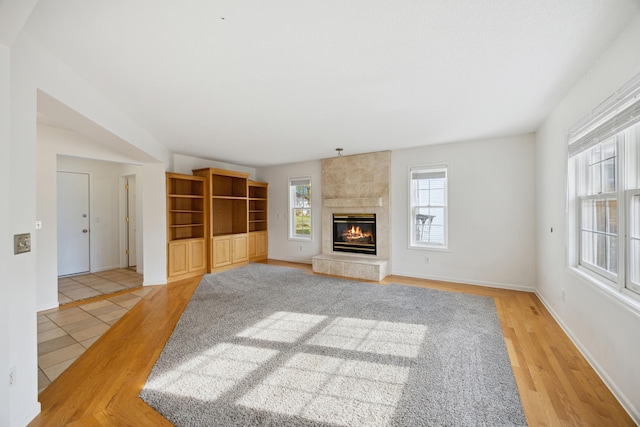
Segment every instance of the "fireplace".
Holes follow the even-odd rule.
[[[333,252],[341,252],[376,255],[376,214],[333,214]]]

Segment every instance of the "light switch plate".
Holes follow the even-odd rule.
[[[29,232],[24,234],[20,234],[14,235],[14,254],[19,254],[29,252],[31,251],[31,237]]]

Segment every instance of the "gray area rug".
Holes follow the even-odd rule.
[[[386,286],[311,275],[301,270],[251,263],[245,267],[204,276],[165,347],[140,394],[141,398],[177,426],[495,426],[526,425],[525,419],[493,300],[489,298],[393,284]]]

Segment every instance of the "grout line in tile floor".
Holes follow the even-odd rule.
[[[85,299],[129,289],[136,288],[142,286],[143,280],[143,276],[132,269],[126,268],[121,268],[98,272],[60,277],[58,280],[58,302],[61,305],[71,302]]]
[[[123,269],[119,269],[91,274],[61,278],[65,285],[64,291],[59,287],[59,293],[70,299],[80,299],[93,298],[84,303],[81,301],[38,313],[38,388],[40,393],[54,380],[103,334],[149,292],[154,287],[141,287],[142,275]],[[84,289],[89,289],[84,293],[80,292],[72,293],[70,289]],[[115,295],[97,299],[91,297],[99,297],[115,291]],[[109,281],[118,286],[107,286]],[[100,292],[94,295],[90,290]],[[96,283],[103,286],[93,287]]]

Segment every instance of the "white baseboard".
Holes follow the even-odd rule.
[[[269,256],[269,259],[280,261],[296,263],[311,264],[312,264],[312,262],[311,258],[282,258]]]
[[[565,324],[561,318],[555,311],[552,306],[540,293],[536,291],[536,295],[540,300],[552,316],[590,365],[631,417],[636,424],[640,425],[640,411],[635,407],[621,390],[617,386],[605,370],[591,354],[587,349],[573,333],[569,327]]]
[[[56,308],[58,308],[60,305],[58,301],[54,302],[56,303],[48,303],[41,305],[37,307],[37,312],[39,312]]]
[[[113,265],[115,266],[109,266],[92,269],[91,269],[90,273],[95,273],[105,271],[117,269],[123,268],[118,265]]]
[[[20,426],[26,426],[32,421],[40,414],[41,410],[41,405],[38,401],[34,406],[23,418],[18,424]]]
[[[529,292],[535,292],[535,288],[527,286],[486,281],[471,280],[467,279],[443,276],[423,275],[399,271],[392,271],[391,274],[393,275],[430,280],[434,280],[455,283],[479,286],[495,288]]]

